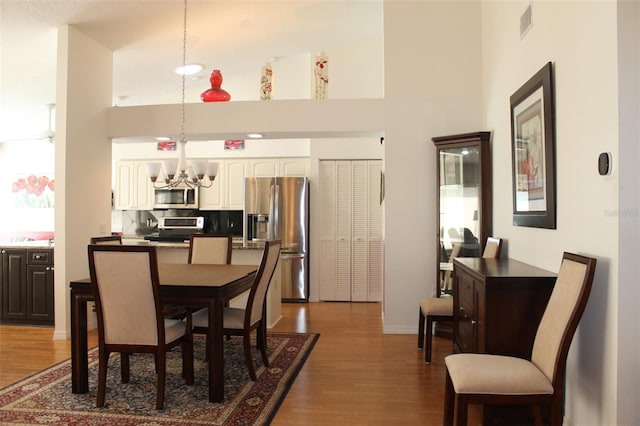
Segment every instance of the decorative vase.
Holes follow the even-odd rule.
[[[328,94],[329,73],[328,66],[328,57],[325,52],[321,52],[316,55],[314,66],[314,93],[315,99],[326,99]]]
[[[270,100],[272,91],[272,79],[273,73],[271,63],[267,63],[262,66],[261,72],[260,89],[260,100]]]
[[[223,78],[220,70],[214,69],[211,74],[210,79],[211,88],[206,90],[201,94],[201,98],[203,102],[224,102],[230,100],[230,94],[221,88]]]

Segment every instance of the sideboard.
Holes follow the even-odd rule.
[[[530,359],[533,343],[537,329],[555,284],[556,274],[513,259],[455,258],[454,263],[453,293],[454,333],[454,352],[469,352],[507,355]]]

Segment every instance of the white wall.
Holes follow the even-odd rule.
[[[637,398],[640,393],[640,363],[637,358],[640,351],[640,328],[632,325],[640,324],[640,312],[637,308],[640,297],[640,287],[637,280],[640,275],[639,251],[640,233],[640,161],[640,93],[640,1],[618,1],[618,61],[619,109],[620,115],[618,169],[620,174],[619,197],[619,292],[617,352],[617,423],[628,425],[640,424],[640,409]]]
[[[436,220],[435,201],[436,157],[432,137],[483,130],[481,126],[481,87],[480,24],[480,2],[416,2],[402,2],[386,1],[384,8],[385,44],[385,169],[386,173],[384,331],[388,333],[415,333],[417,328],[418,300],[433,293],[436,282]]]
[[[637,239],[631,247],[619,247],[618,231],[620,224],[618,188],[621,182],[618,95],[617,2],[533,2],[533,26],[521,41],[519,34],[519,19],[530,1],[510,2],[482,1],[482,34],[484,127],[493,130],[494,234],[507,239],[507,256],[553,271],[558,270],[563,250],[597,257],[598,263],[591,297],[570,351],[567,367],[567,384],[566,419],[573,425],[637,424],[637,413],[634,422],[620,424],[617,419],[618,398],[625,392],[617,387],[618,353],[626,343],[618,341],[618,303],[624,296],[619,285],[619,251],[631,248],[638,259]],[[557,230],[551,230],[512,226],[511,165],[509,97],[548,61],[554,62],[556,121],[556,170]],[[603,151],[612,152],[615,172],[607,177],[598,176],[597,157]],[[635,173],[636,199],[638,179]]]
[[[68,283],[73,280],[89,276],[86,246],[91,236],[107,234],[110,230],[111,214],[110,200],[111,144],[107,137],[107,107],[111,104],[112,88],[112,52],[69,25],[59,28],[58,50],[55,172],[56,176],[55,215],[56,244],[55,249],[55,324],[54,339],[64,339],[69,336],[70,324],[70,312]]]

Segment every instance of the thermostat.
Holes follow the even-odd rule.
[[[598,160],[598,170],[599,174],[603,176],[607,176],[611,174],[612,165],[611,164],[611,153],[607,152],[604,152],[599,155]]]

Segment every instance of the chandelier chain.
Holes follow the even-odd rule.
[[[218,172],[218,163],[210,161],[193,160],[187,165],[185,150],[185,146],[187,141],[185,135],[185,76],[184,69],[186,65],[187,23],[187,0],[184,0],[183,31],[182,62],[182,67],[183,71],[181,74],[182,81],[181,94],[181,123],[179,141],[179,159],[175,160],[167,159],[162,162],[146,162],[147,173],[155,189],[173,189],[178,188],[182,190],[186,188],[192,189],[197,188],[211,188]],[[185,207],[187,204],[187,193],[184,191],[184,199]],[[165,175],[164,181],[158,179],[161,172]],[[208,183],[205,183],[205,177],[208,178]]]
[[[187,0],[184,0],[183,34],[182,65],[183,69],[182,77],[181,98],[181,120],[180,139],[181,143],[185,141],[185,76],[184,69],[186,65],[186,55],[187,33]]]

